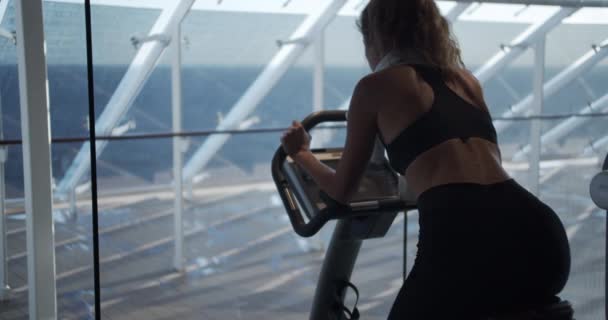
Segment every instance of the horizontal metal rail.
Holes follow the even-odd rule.
[[[284,127],[277,127],[273,128],[268,128],[224,130],[207,130],[195,131],[173,132],[150,133],[134,134],[128,134],[117,136],[97,136],[96,140],[106,140],[110,141],[119,140],[136,140],[157,139],[179,137],[194,137],[227,134],[225,135],[240,134],[271,133],[282,132],[289,128]],[[543,120],[557,120],[578,117],[594,118],[597,117],[608,117],[608,112],[596,112],[583,114],[575,113],[569,113],[523,116],[501,117],[491,117],[496,121],[520,121]],[[51,139],[51,143],[75,143],[88,141],[89,137],[60,137]],[[9,139],[5,140],[0,140],[0,146],[7,145],[18,145],[22,144],[22,140],[18,139]],[[346,129],[346,125],[326,125],[314,130]]]
[[[585,114],[577,113],[566,113],[558,114],[536,115],[522,116],[500,117],[491,117],[495,121],[520,121],[543,120],[556,120],[574,118],[580,117],[581,118],[593,118],[606,117],[608,116],[608,112],[594,112],[592,113],[583,113]]]
[[[230,130],[207,130],[197,131],[175,132],[148,133],[136,134],[127,134],[119,136],[97,136],[96,140],[140,140],[165,138],[182,137],[193,137],[214,135],[221,134],[225,134],[229,135],[236,134],[271,133],[278,132],[282,132],[288,129],[287,127],[281,127],[279,128],[268,128],[250,129],[244,130],[240,129]],[[88,137],[61,137],[51,139],[51,143],[74,143],[88,141]],[[18,145],[22,143],[22,140],[15,139],[13,140],[0,140],[0,146],[5,145]],[[333,126],[323,126],[322,129],[343,129],[347,127],[343,125],[337,125]]]

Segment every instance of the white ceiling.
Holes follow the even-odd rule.
[[[308,14],[329,0],[203,0],[197,0],[193,6],[192,10],[221,11],[250,12],[285,14]],[[460,16],[461,20],[469,21],[490,22],[523,23],[527,24],[537,22],[550,16],[558,8],[553,6],[531,6],[508,4],[486,3],[481,4],[475,3]],[[568,24],[608,24],[608,8],[583,8],[563,21]],[[162,8],[168,4],[170,0],[91,0],[92,5],[98,5],[157,9]],[[340,15],[353,16],[358,14],[366,2],[365,0],[348,0],[344,8],[340,11]],[[436,1],[443,14],[447,12],[457,4],[453,1]],[[58,2],[83,3],[83,0],[45,0]]]

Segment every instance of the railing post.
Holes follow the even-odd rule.
[[[545,62],[545,41],[546,37],[542,36],[537,42],[534,47],[535,60],[534,73],[534,90],[533,115],[541,115],[542,113],[544,100],[544,84]],[[528,158],[529,159],[530,177],[530,188],[531,192],[539,197],[540,161],[541,147],[541,133],[542,128],[540,119],[533,119],[531,125],[531,153]]]
[[[8,300],[10,293],[10,288],[8,278],[8,267],[7,260],[8,256],[7,245],[7,229],[6,222],[5,199],[5,163],[7,159],[7,155],[8,149],[4,146],[0,146],[0,301]],[[2,119],[1,114],[2,111],[0,106],[0,139],[3,139],[1,124]]]
[[[8,278],[8,268],[7,259],[8,255],[7,246],[7,233],[5,203],[5,198],[6,194],[5,189],[5,165],[8,155],[8,148],[5,146],[0,146],[0,302],[9,299],[10,289]],[[3,130],[3,121],[2,94],[0,91],[0,140],[4,139]],[[3,14],[0,16],[0,20]]]
[[[57,319],[56,275],[53,215],[52,204],[50,130],[47,77],[42,0],[22,0],[13,2],[15,6],[20,103],[24,182],[26,221],[27,259],[29,295],[29,319],[44,320]]]
[[[314,40],[313,39],[312,47],[314,59],[313,65],[312,82],[312,111],[315,112],[323,110],[325,97],[324,93],[325,81],[325,30],[324,28]],[[319,148],[323,146],[331,135],[325,130],[318,130],[314,137],[316,138],[311,141],[313,148]]]
[[[314,40],[312,47],[314,53],[313,76],[313,112],[317,112],[324,109],[324,102],[325,66],[325,30],[324,28]],[[311,142],[313,147],[321,147],[329,141],[332,135],[326,130],[321,129],[316,132],[315,139]]]
[[[75,221],[77,218],[77,194],[75,188],[72,188],[69,193],[69,217]]]
[[[182,188],[183,184],[182,175],[183,158],[181,137],[173,137],[173,170],[174,200],[174,258],[173,265],[176,270],[183,270],[184,261],[183,248],[183,242],[184,238],[183,229],[183,195]],[[172,124],[174,133],[182,131],[182,105],[181,64],[181,23],[177,23],[174,28],[171,43],[171,54],[172,64],[171,68],[172,72]]]
[[[311,48],[313,51],[313,91],[313,112],[317,112],[324,109],[324,94],[325,72],[325,29],[322,29],[314,39]],[[330,133],[322,129],[317,131],[311,142],[311,146],[314,148],[319,148],[329,141]],[[324,250],[325,247],[324,236],[318,236],[309,239],[306,250]]]
[[[325,39],[324,30],[319,33],[313,44],[314,56],[313,88],[313,111],[320,111],[323,109],[324,101],[324,84],[325,62]]]

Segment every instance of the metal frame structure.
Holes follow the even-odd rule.
[[[290,65],[297,60],[292,57],[291,62],[277,61],[285,51],[293,47],[299,48],[294,56],[299,55],[310,43],[311,36],[301,32],[302,26],[290,37],[298,41],[286,41],[282,42],[283,47],[264,71],[235,105],[224,121],[218,125],[218,130],[235,128],[247,115],[253,111],[259,102],[270,90]],[[551,5],[564,5],[557,12],[544,21],[534,24],[516,38],[475,72],[476,76],[483,82],[494,76],[498,71],[518,57],[532,43],[560,24],[562,20],[569,16],[582,6],[603,6],[604,1],[596,1],[592,3],[582,3],[578,1],[562,1],[558,3],[552,1]],[[112,112],[111,120],[107,120],[103,115],[99,118],[100,132],[111,131],[127,110],[142,86],[154,65],[150,62],[143,70],[145,75],[141,80],[136,90],[122,90],[120,85],[103,114]],[[197,174],[229,138],[227,135],[209,137],[203,146],[199,148],[187,163],[183,171],[183,179],[190,180]],[[79,158],[87,146],[83,146],[77,157],[57,188],[57,194],[64,195],[69,188],[72,194],[76,184],[88,167],[87,161]],[[323,61],[319,61],[319,53],[317,49],[315,54],[316,58],[313,89],[314,108],[321,108],[323,99],[322,86],[323,81],[322,70]],[[454,20],[471,6],[471,1],[458,1],[457,5],[445,16],[450,20]],[[319,11],[316,15],[323,16],[324,20],[322,30],[346,1],[339,1],[342,3],[330,11],[331,4]],[[162,33],[156,30],[164,16],[170,9],[165,9],[150,32],[150,36],[166,36],[170,24],[166,24]],[[112,99],[122,97],[121,92],[130,92],[129,97],[121,103],[113,103]],[[495,1],[502,3],[544,4],[538,1]],[[157,60],[166,41],[154,41],[154,45],[161,47],[156,57]],[[139,81],[126,81],[130,78],[127,73],[120,84],[128,85]],[[106,146],[103,141],[98,147],[98,153]],[[185,5],[176,5],[174,9],[185,9]],[[192,6],[191,2],[185,10],[179,12],[184,14]],[[138,56],[142,53],[140,49]],[[135,57],[134,62],[139,58]],[[176,203],[176,213],[178,207]]]
[[[482,84],[489,80],[499,72],[503,68],[525,52],[528,47],[536,43],[550,31],[560,24],[563,20],[578,10],[578,8],[562,7],[557,12],[547,19],[539,22],[533,25],[528,28],[507,45],[503,46],[501,50],[475,71],[474,74]]]
[[[462,2],[464,3],[459,3],[448,12],[445,14],[445,18],[446,18],[448,22],[452,23],[457,20],[460,16],[472,6],[475,4],[470,3],[466,3]]]
[[[96,121],[96,127],[99,135],[111,134],[114,129],[129,109],[146,82],[165,49],[168,43],[155,36],[153,41],[143,43],[137,53],[104,110]],[[64,176],[59,183],[56,191],[57,197],[66,198],[72,192],[82,177],[90,167],[89,152],[89,146],[86,142],[81,148]],[[181,22],[193,4],[195,0],[180,0],[172,3],[162,11],[156,22],[150,31],[149,35],[170,35],[174,27]],[[103,151],[108,142],[100,141],[96,148],[98,157]]]
[[[545,98],[547,98],[558,92],[567,85],[579,78],[581,74],[585,73],[598,63],[602,61],[608,54],[608,38],[602,44],[595,46],[574,62],[544,84],[544,92]],[[530,94],[523,99],[509,108],[509,110],[502,114],[502,117],[508,118],[527,112],[531,105],[533,98],[533,94]],[[511,122],[501,121],[495,121],[494,124],[498,133],[500,133],[512,124]]]
[[[231,109],[218,126],[216,130],[228,130],[238,128],[241,121],[245,120],[276,84],[307,47],[334,18],[347,0],[330,0],[326,5],[307,17],[291,36],[290,39],[298,39],[298,41],[292,41],[284,42],[281,48],[262,72]],[[198,172],[204,168],[211,159],[230,137],[230,135],[215,135],[207,138],[203,144],[186,163],[183,174],[183,179],[187,181],[193,178]]]
[[[592,118],[586,117],[572,117],[563,121],[542,135],[541,140],[542,144],[544,145],[552,143],[565,136],[578,127],[589,121]],[[608,111],[608,94],[605,95],[580,110],[577,114],[580,115],[585,115],[596,112],[603,112]],[[531,145],[527,145],[513,156],[513,161],[520,161],[524,159],[526,155],[533,149]]]
[[[53,244],[52,197],[51,183],[48,108],[46,81],[46,64],[43,50],[44,36],[42,28],[41,0],[15,0],[17,23],[17,36],[22,123],[27,223],[28,277],[30,281],[30,319],[52,319],[56,317],[56,300],[47,297],[55,297],[55,266]],[[499,3],[562,6],[559,10],[547,19],[529,27],[474,73],[483,84],[533,45],[535,49],[535,72],[534,91],[516,104],[504,116],[508,117],[523,113],[541,114],[544,99],[558,91],[598,63],[608,54],[608,39],[591,50],[546,83],[544,81],[544,44],[546,35],[580,7],[608,7],[608,0],[484,0],[483,3]],[[195,0],[181,0],[165,7],[145,40],[139,42],[139,50],[96,124],[99,135],[116,133],[115,129],[143,87],[167,46],[171,46],[173,131],[181,132],[181,52],[180,24]],[[313,76],[313,110],[321,110],[324,105],[324,31],[347,0],[331,0],[323,7],[308,16],[287,41],[282,41],[280,49],[258,77],[245,92],[218,126],[218,130],[242,129],[244,121],[309,46],[313,45],[315,60]],[[183,179],[190,182],[227,141],[231,135],[213,135],[208,138],[183,167],[184,144],[181,138],[173,138],[173,167],[175,200],[174,229],[175,234],[173,267],[183,271]],[[540,119],[532,122],[531,143],[515,156],[521,160],[527,153],[531,153],[532,190],[538,194],[540,169],[539,165],[541,146],[560,138],[585,122],[585,118],[572,118],[562,122],[541,136]],[[85,143],[56,189],[57,197],[64,199],[71,197],[75,201],[75,188],[90,167],[89,144]],[[7,285],[5,260],[3,256],[6,236],[2,233],[4,225],[0,219],[0,265],[0,296]],[[469,0],[457,0],[457,4],[445,15],[449,21],[454,21],[477,1]],[[582,114],[608,109],[608,95],[604,95],[578,113]],[[583,155],[589,155],[600,149],[608,147],[608,135],[593,142],[583,151]],[[4,218],[3,162],[6,156],[0,149],[0,215]],[[8,6],[8,1],[0,1],[0,23]],[[508,127],[509,122],[496,122],[498,133]],[[108,141],[100,141],[97,145],[98,156],[104,149]],[[350,98],[340,107],[348,108]],[[21,39],[19,34],[29,34]]]
[[[8,1],[0,1],[0,23],[1,23],[7,10],[8,6]]]
[[[9,39],[15,43],[16,45],[16,36],[14,31],[12,30],[7,30],[3,28],[0,27],[0,37],[4,37]],[[8,8],[9,1],[8,0],[6,1],[0,1],[0,24],[3,20],[6,12]]]
[[[605,136],[594,141],[589,144],[583,151],[583,156],[593,155],[596,151],[601,150],[605,148],[608,148],[608,135]]]
[[[42,0],[15,1],[16,15],[17,47],[22,138],[26,219],[27,257],[29,292],[29,319],[55,319],[57,315],[53,213],[52,206],[51,169],[48,93],[42,9]]]

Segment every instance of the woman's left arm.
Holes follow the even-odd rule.
[[[377,130],[377,113],[374,109],[374,98],[369,94],[376,91],[369,89],[369,78],[363,78],[355,88],[348,112],[347,133],[343,154],[335,171],[329,167],[318,161],[308,148],[306,138],[301,138],[306,134],[299,123],[295,123],[282,137],[283,146],[290,156],[309,174],[322,190],[335,200],[341,203],[347,203],[357,189],[373,151]]]

